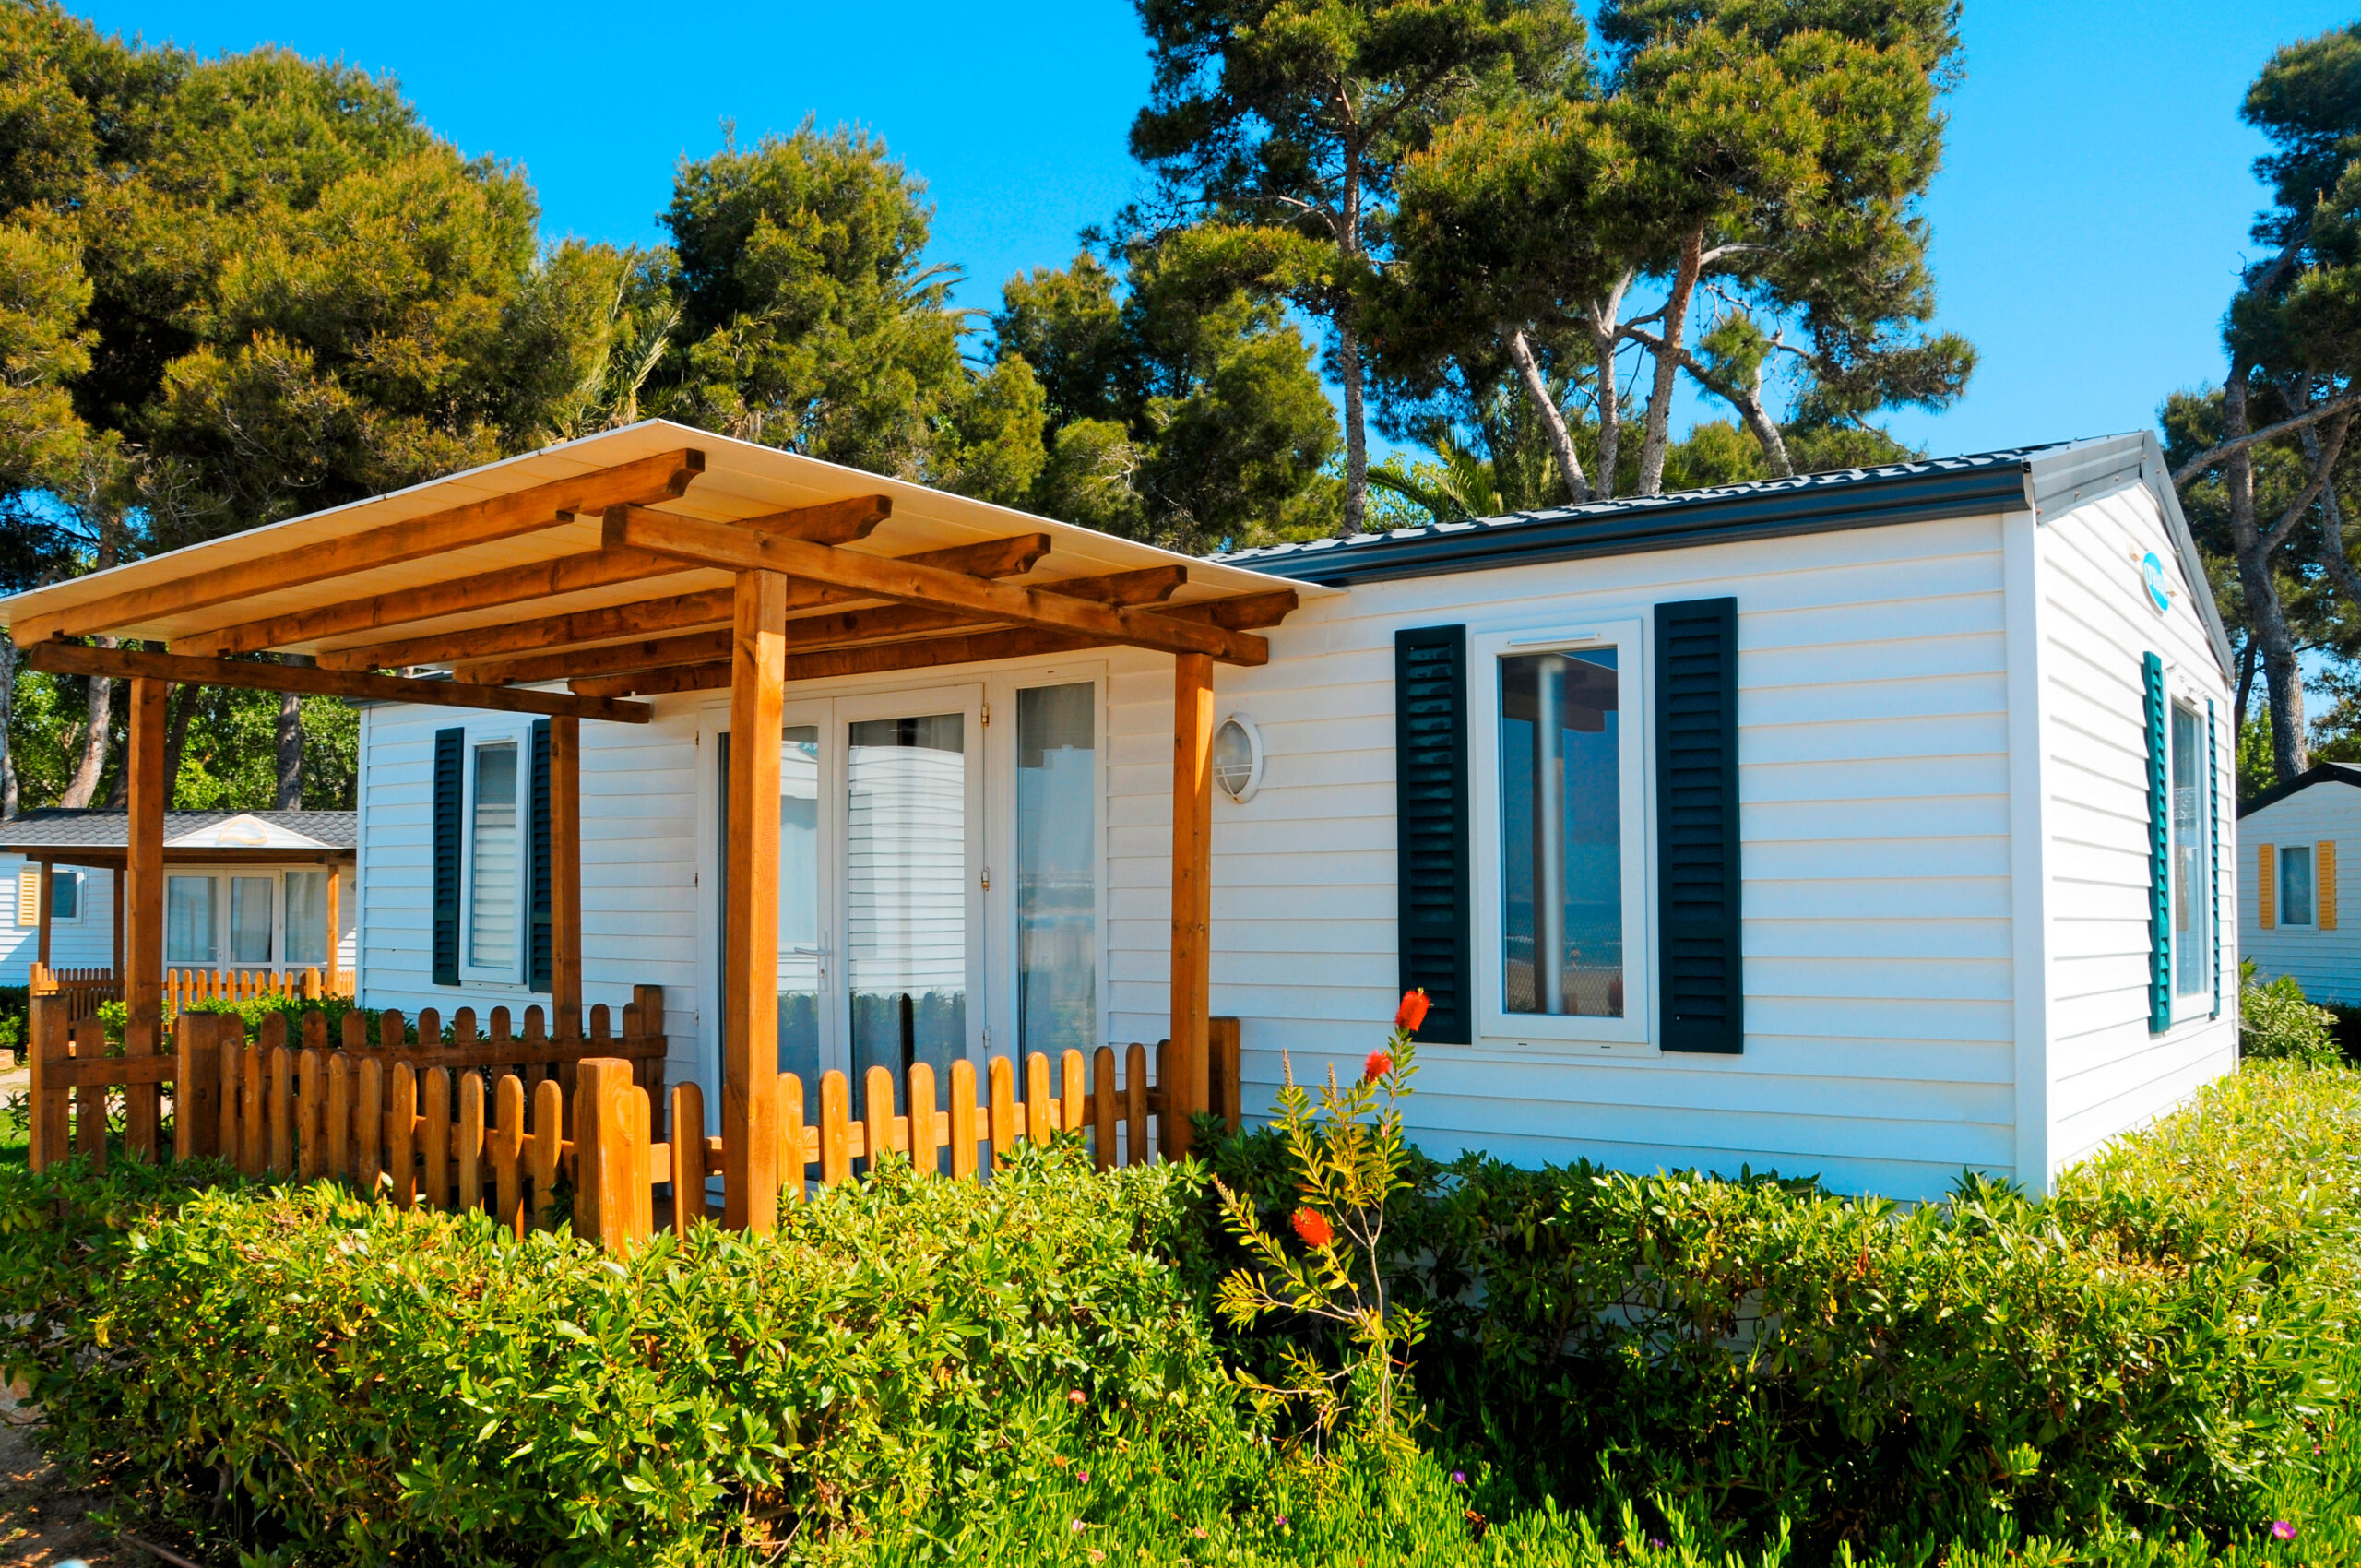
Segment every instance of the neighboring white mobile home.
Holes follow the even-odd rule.
[[[164,964],[171,968],[300,974],[313,968],[349,972],[356,956],[354,861],[358,814],[349,811],[237,812],[218,810],[164,813]],[[43,808],[0,823],[0,874],[8,877],[14,923],[0,928],[0,984],[22,985],[36,960],[53,970],[119,971],[121,959],[116,889],[126,852],[129,815],[125,810]],[[44,929],[41,893],[43,866],[49,868],[50,910]]]
[[[2262,792],[2238,810],[2240,951],[2255,962],[2261,980],[2292,974],[2314,1002],[2340,1007],[2361,1006],[2361,926],[2340,924],[2338,886],[2339,846],[2361,844],[2361,766],[2326,762]]]
[[[1411,1130],[1435,1154],[1477,1146],[1513,1159],[1817,1173],[1836,1188],[1926,1197],[1969,1167],[2045,1187],[2058,1170],[2232,1067],[2237,919],[2252,878],[2223,874],[2233,850],[2227,647],[2154,441],[2139,435],[1830,474],[1240,553],[1199,571],[1300,590],[1259,667],[1216,667],[1210,1008],[1241,1019],[1249,1105],[1268,1103],[1287,1051],[1304,1073],[1376,1046],[1406,985],[1432,993]],[[791,682],[781,722],[779,1063],[799,1072],[1158,1039],[1171,1011],[1175,660],[1169,654],[1109,647]],[[360,745],[360,986],[374,1006],[521,1005],[549,992],[545,730],[530,718],[397,703],[365,708]],[[621,1004],[635,983],[662,984],[673,1079],[700,1079],[719,1108],[730,691],[641,685],[653,722],[581,728],[582,957],[586,1000]],[[693,443],[813,493],[889,482],[653,422],[560,450],[587,465]],[[894,522],[927,518],[927,492],[897,485]]]

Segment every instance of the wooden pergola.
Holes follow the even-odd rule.
[[[124,974],[132,1055],[161,1050],[165,697],[173,682],[536,714],[550,718],[552,1014],[561,1036],[581,1029],[579,722],[647,723],[651,695],[728,689],[735,734],[777,733],[790,683],[1126,646],[1172,656],[1175,674],[1171,960],[1171,1129],[1185,1141],[1188,1111],[1207,1107],[1213,665],[1266,662],[1263,628],[1277,624],[1310,588],[904,482],[660,422],[649,422],[0,600],[0,614],[30,669],[128,681],[130,826]],[[776,970],[780,760],[777,746],[740,745],[730,753],[723,1012],[725,1222],[761,1230],[775,1224],[779,1178]],[[309,655],[302,665],[255,656]]]

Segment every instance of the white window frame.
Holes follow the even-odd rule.
[[[225,969],[246,970],[267,969],[276,972],[285,969],[284,919],[284,869],[274,867],[232,866],[219,873],[216,898],[218,932],[216,949],[221,956],[219,967]],[[233,902],[237,879],[267,881],[271,906],[268,922],[270,958],[259,962],[237,960],[230,955],[235,926]]]
[[[2181,782],[2172,769],[2172,727],[2176,712],[2187,712],[2194,727],[2198,792],[2195,809],[2195,885],[2190,893],[2199,911],[2195,924],[2204,944],[2204,963],[2200,983],[2189,992],[2181,990],[2177,945],[2173,954],[2172,996],[2174,1024],[2212,1016],[2221,941],[2212,894],[2213,876],[2212,818],[2215,788],[2206,720],[2206,698],[2190,691],[2168,691],[2166,720],[2167,809],[2167,843],[2171,842],[2170,801]],[[2167,887],[2168,909],[2173,892],[2168,866]]]
[[[1584,620],[1567,627],[1470,633],[1468,692],[1472,798],[1472,873],[1477,1036],[1484,1043],[1522,1047],[1572,1047],[1590,1053],[1655,1055],[1655,968],[1650,735],[1652,731],[1646,622],[1639,617]],[[1624,1010],[1620,1018],[1548,1016],[1505,1011],[1502,964],[1505,922],[1502,897],[1499,750],[1501,658],[1600,647],[1615,649],[1619,680],[1619,762],[1622,849]]]
[[[989,1020],[995,1049],[1014,1056],[1019,1033],[1015,1007],[1018,978],[1015,935],[1015,826],[1017,692],[1022,689],[1088,684],[1094,688],[1095,750],[1092,797],[1096,817],[1093,838],[1096,871],[1094,946],[1097,1041],[1114,1044],[1110,939],[1108,775],[1112,718],[1107,662],[1101,659],[996,671],[990,678],[987,695],[991,722],[984,726],[986,869],[997,868],[986,905],[985,943],[995,1010]],[[1216,821],[1223,806],[1237,808],[1225,798],[1216,800]]]
[[[91,880],[84,868],[59,865],[51,867],[51,909],[50,919],[53,928],[63,925],[82,925],[88,919]],[[76,912],[70,916],[59,916],[54,913],[55,884],[67,877],[74,879],[77,886]]]
[[[459,941],[460,972],[464,983],[525,986],[527,957],[531,939],[532,736],[528,723],[470,725],[463,728],[462,745],[460,923]],[[473,961],[472,924],[477,866],[474,832],[478,754],[482,748],[513,744],[516,749],[516,944],[508,965],[482,966]]]
[[[167,968],[219,971],[235,967],[250,968],[254,966],[231,966],[226,959],[228,918],[227,906],[228,892],[222,871],[176,870],[167,868],[164,879],[166,889],[164,932],[168,944],[170,932],[170,884],[176,880],[203,880],[213,884],[211,959],[175,958],[167,944],[164,960]]]
[[[2273,912],[2277,929],[2304,932],[2319,931],[2319,884],[2317,852],[2317,840],[2306,839],[2288,843],[2274,843],[2274,884],[2272,896],[2275,906]],[[2291,922],[2285,918],[2286,855],[2290,849],[2299,850],[2304,854],[2309,890],[2309,918],[2300,922]]]

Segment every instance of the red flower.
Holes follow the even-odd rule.
[[[1305,1244],[1315,1248],[1328,1246],[1334,1240],[1333,1228],[1325,1217],[1310,1208],[1300,1208],[1293,1215],[1291,1223],[1295,1231]]]
[[[1377,1081],[1389,1074],[1394,1070],[1394,1062],[1389,1052],[1382,1049],[1370,1053],[1365,1062],[1362,1078],[1365,1083]]]
[[[1416,1033],[1422,1024],[1430,1007],[1430,1000],[1424,990],[1420,988],[1405,993],[1397,1011],[1394,1026],[1398,1029],[1409,1033]]]

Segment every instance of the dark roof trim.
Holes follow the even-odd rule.
[[[124,850],[128,843],[128,812],[120,808],[78,809],[49,807],[28,811],[0,826],[0,853],[74,849]],[[259,811],[245,813],[228,810],[174,811],[164,813],[164,837],[169,842],[246,816],[302,835],[330,850],[350,850],[357,846],[357,811]],[[296,846],[284,846],[287,852],[305,852]]]
[[[1333,586],[1851,529],[2033,508],[2027,453],[2012,452],[1933,463],[1901,465],[1599,503],[1416,529],[1236,552],[1222,559],[1265,573]]]
[[[2253,813],[2318,784],[2337,783],[2361,787],[2361,766],[2326,761],[2299,775],[2266,789],[2238,804],[2237,816],[2242,819]]]
[[[1646,497],[1631,497],[1531,513],[1240,551],[1216,558],[1275,576],[1337,587],[1394,579],[1990,514],[2031,511],[2042,518],[2125,485],[2145,484],[2155,500],[2190,595],[2226,680],[2232,662],[2229,643],[2154,434],[2144,432],[1952,457],[1798,476]]]

